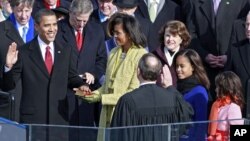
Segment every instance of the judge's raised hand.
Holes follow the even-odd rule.
[[[14,41],[11,45],[9,45],[8,51],[6,57],[6,65],[5,63],[6,67],[8,67],[10,70],[12,68],[15,63],[16,63],[18,59],[18,54],[17,45]]]
[[[164,65],[162,69],[161,78],[161,83],[162,87],[167,88],[167,87],[172,85],[172,76],[170,71],[167,65]]]

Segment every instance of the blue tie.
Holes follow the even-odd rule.
[[[23,28],[22,38],[25,43],[26,43],[26,36],[28,28],[25,26]]]

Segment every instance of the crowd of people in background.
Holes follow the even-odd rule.
[[[199,121],[250,118],[250,17],[250,0],[235,0],[231,1],[217,0],[0,0],[0,89],[14,95],[15,101],[14,116],[12,120],[27,124],[41,124],[64,125],[96,127],[115,127],[193,121]],[[180,137],[176,140],[189,141],[211,141],[215,140],[228,141],[229,124],[244,124],[242,120],[235,122],[210,123],[208,127],[200,124],[190,127],[180,127]],[[56,141],[67,140],[95,140],[102,141],[104,135],[103,131],[89,132],[82,132],[73,130],[53,131],[44,130],[43,134],[37,132],[39,139]],[[155,134],[150,130],[142,132],[129,131],[120,136],[111,136],[111,140],[162,140],[167,137],[157,129]]]

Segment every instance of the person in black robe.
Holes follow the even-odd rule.
[[[110,140],[123,141],[167,141],[169,137],[171,138],[171,141],[178,140],[180,136],[186,131],[187,126],[179,124],[175,126],[171,125],[171,136],[168,135],[169,131],[168,126],[155,126],[155,124],[165,124],[190,121],[193,114],[193,110],[191,106],[184,100],[182,96],[172,85],[172,80],[169,69],[165,66],[161,75],[161,71],[162,66],[160,62],[152,53],[145,54],[140,60],[138,67],[137,76],[140,82],[140,87],[122,96],[119,100],[116,106],[111,123],[111,127],[120,127],[118,128],[112,128],[109,133],[110,133]],[[156,85],[156,81],[159,74],[167,81],[164,83],[166,88],[161,87]],[[137,126],[139,125],[147,125],[144,127],[141,126],[137,127],[122,127],[125,126]]]

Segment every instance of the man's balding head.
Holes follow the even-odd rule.
[[[143,55],[139,62],[138,69],[139,69],[139,73],[142,78],[143,79],[147,81],[156,81],[161,72],[162,65],[158,58],[156,57],[151,53],[146,53],[148,54]]]

